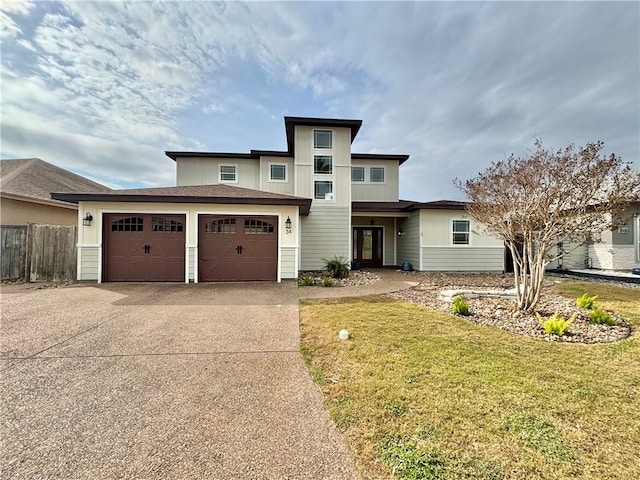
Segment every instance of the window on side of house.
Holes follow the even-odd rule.
[[[219,181],[222,183],[226,182],[233,183],[237,183],[237,165],[220,165],[219,170]]]
[[[314,130],[313,135],[313,147],[316,149],[332,149],[332,130]]]
[[[332,174],[332,155],[314,155],[314,174]]]
[[[287,178],[286,177],[286,164],[270,164],[270,170],[269,177],[270,181],[280,181],[285,182]]]
[[[470,220],[452,220],[452,241],[453,245],[469,245],[470,241]]]
[[[365,168],[363,167],[352,167],[351,170],[351,178],[352,182],[364,182],[365,180]]]
[[[370,170],[370,182],[377,183],[384,183],[385,179],[385,171],[384,167],[371,167]]]
[[[333,181],[325,181],[316,180],[314,183],[314,198],[320,200],[333,200]]]

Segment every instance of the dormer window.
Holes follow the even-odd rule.
[[[332,130],[314,130],[313,134],[314,148],[317,149],[332,149]]]

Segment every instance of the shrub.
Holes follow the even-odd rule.
[[[451,307],[452,313],[466,316],[470,316],[470,311],[469,306],[463,295],[458,295],[453,298],[453,302]]]
[[[333,256],[335,257],[332,259],[322,259],[324,262],[326,271],[334,278],[346,278],[349,274],[349,262],[342,257]]]
[[[571,325],[575,320],[577,316],[577,313],[575,313],[567,320],[562,317],[558,316],[558,310],[553,315],[545,319],[538,313],[536,311],[536,316],[540,322],[545,332],[545,333],[559,336],[563,336],[569,329]]]
[[[616,323],[612,316],[604,310],[599,308],[594,308],[588,315],[589,321],[594,324],[598,324],[615,325]]]
[[[324,278],[322,284],[325,287],[332,287],[334,284],[334,282],[332,278]]]
[[[598,297],[597,295],[593,296],[588,296],[587,292],[585,292],[582,296],[577,298],[576,301],[577,306],[581,308],[589,309],[590,310],[594,308],[594,305],[595,301]]]
[[[306,276],[302,278],[302,279],[299,283],[300,286],[313,286],[314,284],[313,278],[310,276]]]

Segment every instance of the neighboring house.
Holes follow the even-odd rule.
[[[46,162],[38,158],[22,159],[0,160],[0,225],[23,225],[30,223],[61,225],[78,225],[77,205],[51,198],[51,192],[62,191],[88,192],[109,191],[109,188]]]
[[[278,280],[297,277],[299,271],[323,269],[325,259],[336,256],[358,262],[363,266],[393,266],[408,261],[418,270],[460,271],[502,271],[504,266],[504,245],[499,239],[481,235],[462,202],[441,201],[424,203],[399,200],[399,170],[409,155],[363,154],[351,152],[351,145],[362,124],[361,120],[285,117],[287,151],[252,150],[248,153],[194,152],[164,152],[176,162],[177,186],[173,187],[86,193],[54,193],[52,198],[79,204],[79,217],[91,214],[95,221],[79,230],[78,251],[78,278],[82,280],[113,281],[195,281]]]
[[[579,246],[558,264],[558,268],[567,269],[580,269],[591,268],[604,270],[629,271],[634,268],[640,268],[640,202],[634,202],[625,210],[624,217],[627,221],[616,229],[602,233],[598,242],[589,241]],[[569,251],[570,245],[563,246]]]

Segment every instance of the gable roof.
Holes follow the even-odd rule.
[[[106,192],[91,192],[87,193],[67,192],[52,193],[51,197],[57,200],[74,203],[81,201],[132,202],[143,202],[156,203],[160,202],[175,203],[242,204],[277,205],[288,205],[299,206],[301,215],[308,215],[312,200],[307,198],[298,197],[244,188],[223,184],[210,185],[185,186],[113,190]]]
[[[0,160],[0,193],[2,197],[45,204],[68,207],[69,205],[61,204],[51,199],[51,192],[61,190],[78,192],[101,191],[108,191],[112,189],[69,171],[56,166],[37,158],[11,159]]]

